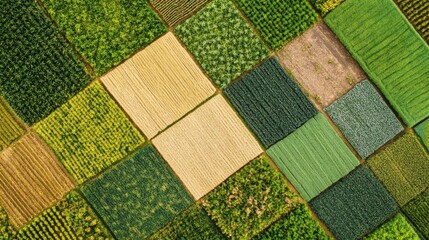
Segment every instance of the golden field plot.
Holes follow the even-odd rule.
[[[4,101],[0,98],[0,151],[5,148],[22,135],[24,134],[24,130],[14,118],[12,114],[12,112]]]
[[[335,35],[321,20],[314,26],[288,44],[278,52],[277,57],[279,61],[283,66],[291,71],[297,80],[311,96],[311,99],[323,107],[327,106],[351,89],[356,83],[366,78],[365,74]]]
[[[215,89],[191,57],[181,45],[172,33],[168,33],[140,52],[101,78],[106,87],[132,119],[148,138],[152,138],[160,131],[180,118],[214,93]]]
[[[28,133],[14,145],[4,150],[0,156],[0,202],[7,212],[12,223],[16,226],[20,226],[24,224],[34,217],[39,213],[53,204],[60,199],[70,190],[74,188],[74,184],[62,168],[56,158],[35,133]]]
[[[152,141],[155,146],[189,190],[195,199],[199,199],[252,159],[259,155],[262,151],[257,142],[222,96],[217,95],[180,121],[162,133]]]

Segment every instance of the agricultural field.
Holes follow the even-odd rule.
[[[286,43],[299,35],[316,22],[318,17],[310,5],[306,0],[291,0],[287,1],[267,0],[236,0],[240,8],[246,16],[253,24],[270,48],[274,50],[278,49]]]
[[[339,4],[340,4],[345,0],[310,0],[310,1],[317,10],[322,16],[324,16],[332,10],[336,8]]]
[[[1,98],[0,99],[0,120],[1,124],[0,131],[0,151],[7,147],[8,146],[14,141],[24,134],[24,130],[22,126],[20,126],[20,125],[14,117],[13,112]]]
[[[166,163],[153,147],[145,147],[107,171],[93,181],[81,187],[83,194],[105,222],[114,235],[116,239],[142,239],[150,235],[155,231],[170,221],[182,211],[189,207],[193,201],[191,197],[185,190],[178,179],[173,174]]]
[[[385,223],[379,227],[374,232],[363,238],[365,240],[382,240],[399,239],[420,240],[420,238],[413,228],[412,226],[402,214],[398,214],[392,219]]]
[[[318,114],[294,132],[268,149],[267,152],[279,168],[298,191],[303,198],[308,201],[315,197],[327,188],[354,169],[359,164],[358,160],[338,135],[322,114]]]
[[[350,91],[325,109],[328,114],[360,156],[365,159],[403,130],[401,123],[376,90],[369,81],[365,80],[357,85]]]
[[[95,82],[81,92],[42,121],[36,124],[34,128],[39,135],[43,138],[75,180],[80,184],[89,179],[108,167],[113,163],[123,158],[144,142],[143,138],[99,82]]]
[[[310,205],[317,215],[327,226],[337,239],[357,239],[373,231],[380,224],[394,216],[399,210],[397,205],[388,192],[367,167],[360,166],[355,170],[318,196],[310,201]]]
[[[2,64],[0,64],[0,94],[23,121],[29,125],[41,120],[87,85],[91,79],[87,73],[83,64],[50,21],[36,1],[22,0],[2,1],[2,6],[0,12],[0,41],[2,45],[0,52],[0,57]]]
[[[261,157],[252,161],[235,174],[212,191],[202,200],[203,205],[211,217],[220,228],[225,235],[233,239],[249,239],[278,219],[278,218],[294,209],[298,204],[299,199],[297,195],[287,187],[287,183],[282,177],[269,163],[266,157]]]
[[[415,131],[419,136],[425,146],[429,149],[429,119],[426,120],[417,126],[415,127]]]
[[[429,0],[395,0],[395,2],[409,21],[426,42],[429,44]]]
[[[425,238],[429,238],[429,217],[428,219],[429,213],[429,189],[422,193],[422,194],[412,201],[403,207],[402,209],[405,214],[405,216],[407,216],[417,229]]]
[[[161,35],[166,32],[166,28],[159,16],[152,10],[147,0],[136,0],[131,2],[125,1],[119,1],[107,2],[103,0],[88,1],[82,0],[61,1],[51,0],[41,0],[52,18],[71,43],[89,63],[94,70],[97,76],[102,75],[111,68],[115,66],[138,50],[144,47]]]
[[[408,126],[412,126],[429,116],[429,47],[407,21],[392,0],[347,0],[326,16],[325,21],[351,53],[368,75],[377,85]]]
[[[310,99],[318,105],[320,109],[326,107],[350,90],[356,83],[366,78],[365,74],[360,67],[330,29],[326,25],[323,21],[319,21],[300,36],[293,40],[284,47],[280,49],[276,55],[277,58],[284,68],[292,72],[295,78],[303,88],[308,92]]]
[[[172,33],[168,33],[140,52],[139,52],[125,62],[102,77],[101,80],[105,85],[107,89],[125,110],[130,117],[148,138],[152,138],[160,131],[177,120],[213,94],[215,89],[212,84],[198,67],[191,57],[181,45]]]
[[[153,144],[168,163],[197,201],[199,199],[210,191],[251,160],[262,153],[262,150],[255,139],[241,121],[237,115],[221,95],[217,95],[188,115],[180,121],[153,139]]]
[[[200,9],[206,4],[212,0],[150,0],[150,1],[154,7],[160,14],[169,26],[174,26],[188,18],[194,13]]]
[[[174,30],[180,39],[194,56],[201,66],[208,74],[218,87],[222,88],[229,84],[231,80],[236,78],[246,71],[251,69],[254,65],[263,59],[269,53],[262,42],[251,28],[241,16],[238,10],[230,0],[214,0],[193,16],[181,24],[178,25]]]
[[[274,58],[270,58],[241,79],[225,89],[224,93],[229,98],[236,109],[263,144],[267,148],[274,144],[285,137],[304,124],[304,123],[317,114],[317,110],[306,97],[292,77],[287,74],[278,62]]]
[[[75,184],[63,169],[52,153],[35,133],[28,133],[12,146],[1,152],[0,159],[0,203],[5,209],[9,216],[11,222],[15,227],[20,227],[45,209],[49,207],[64,196],[69,191],[76,186]]]

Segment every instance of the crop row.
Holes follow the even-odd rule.
[[[414,27],[420,34],[427,43],[429,43],[429,0],[395,0],[395,1],[401,10]]]

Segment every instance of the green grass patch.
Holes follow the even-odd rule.
[[[268,0],[236,0],[236,1],[245,14],[254,25],[264,39],[273,50],[278,49],[286,43],[302,33],[317,21],[317,14],[306,0],[290,0],[286,1]]]
[[[425,192],[409,203],[403,207],[403,211],[408,218],[414,225],[417,229],[425,238],[429,238],[429,190],[426,190]]]
[[[361,166],[340,181],[312,200],[310,204],[318,216],[327,226],[337,239],[357,239],[373,231],[376,227],[395,215],[399,211],[396,203],[389,193],[377,179],[368,168]]]
[[[225,235],[233,239],[248,239],[255,235],[271,224],[279,218],[293,209],[298,203],[298,196],[288,189],[286,182],[282,177],[280,173],[273,168],[265,157],[261,157],[252,161],[247,165],[208,194],[202,201],[203,205],[209,214]]]
[[[428,150],[429,150],[429,119],[426,120],[414,128],[416,132]]]
[[[0,53],[0,93],[13,109],[22,119],[26,123],[30,125],[44,118],[78,92],[92,80],[85,71],[84,65],[73,52],[71,48],[61,36],[39,6],[36,1],[22,0],[15,1],[3,1],[0,11],[0,40],[1,44]]]
[[[356,150],[362,158],[366,158],[375,151],[399,133],[403,128],[401,124],[392,111],[384,101],[370,82],[366,80],[357,85],[345,95],[325,109],[329,115],[350,143]]]
[[[0,124],[1,122],[0,131],[0,151],[7,147],[8,146],[14,141],[24,134],[24,130],[17,122],[13,116],[13,114],[5,102],[1,99],[0,100]]]
[[[151,8],[147,0],[138,0],[128,1],[124,0],[114,1],[96,0],[92,1],[80,0],[63,1],[51,0],[42,0],[49,13],[69,40],[76,48],[88,61],[95,70],[97,75],[101,75],[114,66],[118,64],[135,52],[151,42],[166,31],[166,28],[159,17]]]
[[[429,116],[429,47],[413,28],[395,5],[392,0],[347,0],[327,15],[325,20],[369,76],[377,85],[408,126],[412,126]]]
[[[276,164],[304,199],[309,201],[351,171],[359,164],[358,160],[338,135],[322,114],[318,114],[297,130],[285,138],[268,149],[267,152]]]
[[[402,214],[398,214],[392,219],[382,225],[378,228],[374,232],[363,238],[365,240],[389,240],[393,239],[400,240],[420,240],[420,238],[413,228],[407,220]]]
[[[153,240],[162,239],[174,240],[179,239],[203,239],[220,240],[227,239],[221,232],[220,230],[214,223],[210,218],[199,202],[183,212],[167,225],[148,238]]]
[[[424,148],[419,142],[416,136],[411,132],[407,132],[406,134],[388,145],[381,151],[368,159],[368,164],[377,177],[381,180],[400,206],[402,206],[417,196],[429,186],[429,157]]]
[[[215,0],[209,4],[189,19],[175,28],[176,33],[195,57],[202,67],[220,88],[224,87],[232,80],[241,75],[244,71],[249,70],[258,62],[262,60],[268,53],[263,44],[251,28],[241,16],[239,12],[231,1],[227,0]]]
[[[394,0],[403,13],[427,43],[429,43],[429,0]]]
[[[339,4],[340,4],[345,0],[311,0],[311,2],[321,15],[324,16],[332,10],[336,8]]]
[[[258,67],[241,79],[225,89],[225,94],[231,101],[234,106],[266,148],[287,136],[311,118],[317,114],[317,110],[307,98],[293,79],[283,69],[275,58],[271,58]]]
[[[263,240],[279,239],[286,240],[305,239],[309,239],[327,240],[332,239],[326,233],[317,221],[313,219],[310,211],[305,204],[299,204],[298,207],[283,218],[268,228],[265,232],[261,234],[254,239]]]
[[[78,183],[82,183],[108,167],[113,163],[124,157],[145,141],[138,131],[134,127],[114,101],[108,94],[98,81],[81,92],[42,121],[37,124],[33,127],[51,148],[65,167]]]
[[[112,168],[93,181],[81,188],[87,199],[105,221],[117,239],[142,239],[150,235],[170,221],[183,210],[190,206],[193,200],[190,195],[186,192],[181,184],[171,171],[166,163],[153,147],[145,147]]]

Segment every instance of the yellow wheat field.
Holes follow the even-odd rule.
[[[180,118],[214,93],[215,89],[211,83],[206,77],[172,33],[168,33],[101,78],[106,87],[132,119],[148,138],[151,138],[164,128]]]
[[[153,140],[154,145],[187,187],[195,199],[199,199],[252,159],[262,153],[262,150],[254,138],[244,125],[236,114],[221,95],[217,95],[201,106],[189,115],[162,133]]]

